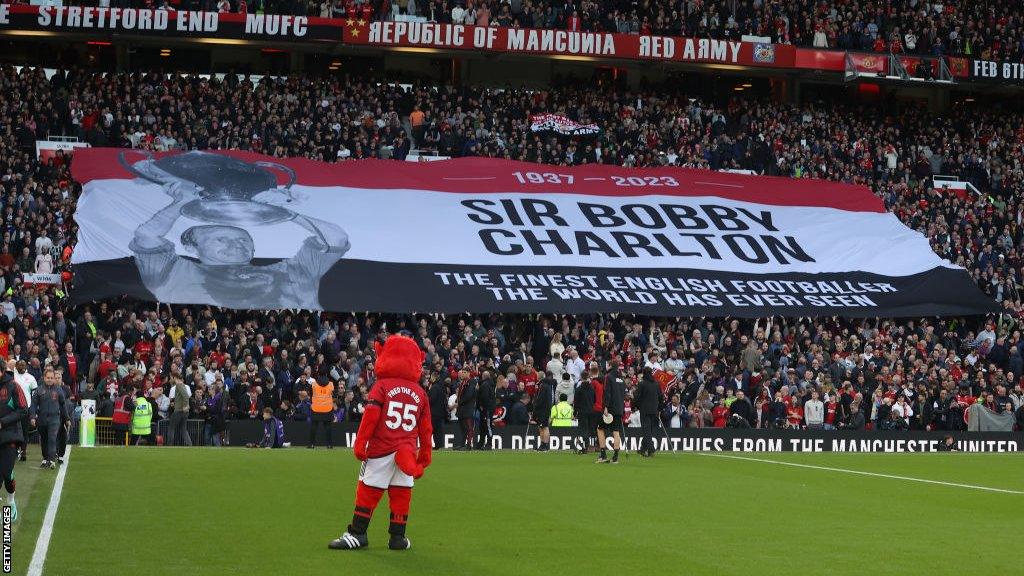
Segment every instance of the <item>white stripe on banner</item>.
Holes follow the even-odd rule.
[[[351,245],[344,258],[379,262],[472,265],[687,269],[745,273],[818,273],[862,271],[888,276],[907,276],[940,267],[956,268],[932,252],[924,236],[906,227],[891,213],[855,212],[822,207],[774,206],[707,196],[681,198],[667,195],[594,197],[561,193],[543,194],[505,193],[477,195],[419,190],[371,190],[341,187],[294,186],[291,192],[300,198],[291,202],[277,192],[259,196],[296,215],[338,225]],[[161,187],[145,181],[101,180],[88,183],[78,205],[79,239],[74,255],[74,264],[131,257],[135,235],[152,229],[148,221],[172,201]],[[250,219],[257,216],[239,215],[237,225],[250,235],[254,258],[280,259],[296,256],[310,236],[309,224],[292,216],[255,225]],[[212,224],[192,217],[186,209],[161,236],[179,256],[193,257],[206,246],[183,238],[188,229]],[[232,225],[232,215],[223,215],[222,225]]]

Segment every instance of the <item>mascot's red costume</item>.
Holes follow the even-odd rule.
[[[420,478],[431,462],[431,419],[426,392],[419,385],[424,355],[416,343],[408,337],[395,335],[388,338],[383,346],[375,343],[377,354],[376,369],[377,379],[369,393],[354,446],[354,455],[362,462],[352,522],[343,535],[329,544],[332,549],[356,549],[368,546],[366,531],[374,511],[384,493],[388,492],[390,511],[389,548],[397,550],[410,548],[410,543],[405,534],[414,479]]]

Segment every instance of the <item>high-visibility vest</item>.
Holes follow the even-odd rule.
[[[572,426],[573,412],[572,406],[567,401],[562,401],[551,408],[551,427],[567,427]]]
[[[153,413],[151,404],[143,397],[138,397],[135,402],[135,407],[132,420],[132,435],[151,435],[151,425]]]
[[[131,413],[123,407],[127,396],[122,396],[115,402],[112,421],[113,424],[128,425],[131,420]]]
[[[312,386],[312,411],[318,413],[326,413],[333,411],[333,404],[332,397],[334,385],[330,383],[320,385],[314,383]]]

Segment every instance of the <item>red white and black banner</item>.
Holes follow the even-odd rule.
[[[348,44],[387,47],[408,47],[451,50],[469,50],[489,52],[637,60],[650,60],[789,68],[794,66],[795,49],[788,45],[711,39],[545,29],[515,28],[419,22],[375,22],[347,20],[344,33],[344,42]]]
[[[563,135],[577,136],[584,135],[596,135],[600,133],[600,129],[597,124],[582,124],[564,116],[548,113],[529,116],[530,126],[532,132],[554,132]]]
[[[905,227],[868,189],[824,181],[758,177],[676,168],[631,169],[612,166],[557,167],[481,158],[419,163],[367,160],[328,164],[302,159],[277,160],[245,152],[194,152],[150,156],[136,151],[92,148],[77,151],[72,171],[85,188],[75,217],[80,229],[73,260],[76,272],[73,298],[79,302],[126,294],[167,303],[205,303],[234,308],[360,310],[395,312],[621,312],[681,316],[743,316],[790,315],[905,316],[981,314],[995,310],[997,305],[980,292],[966,271],[938,258],[922,235]]]

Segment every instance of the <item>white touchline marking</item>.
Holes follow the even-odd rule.
[[[72,447],[68,444],[64,462],[57,475],[49,503],[47,507],[31,561],[26,576],[41,576],[52,534],[54,523],[60,500],[64,482],[69,464]]]
[[[713,186],[727,187],[740,188],[744,188],[744,185],[739,185],[719,183],[711,182],[704,182],[698,181],[693,183],[697,184]]]
[[[443,177],[442,180],[491,180],[496,179],[496,177]]]
[[[821,466],[750,457],[708,453],[696,453],[701,456],[724,458],[788,466],[846,473],[860,475],[893,479],[973,489],[978,490],[1012,494],[1024,494],[1024,491],[1020,491],[982,486],[925,479],[855,470]]]

